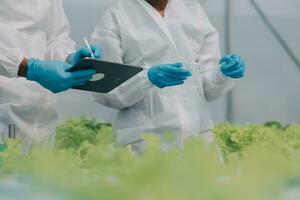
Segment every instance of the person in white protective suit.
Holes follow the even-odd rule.
[[[25,151],[30,147],[33,141],[38,143],[55,139],[53,138],[48,138],[52,136],[53,130],[57,117],[54,105],[54,97],[48,92],[37,84],[34,84],[24,79],[16,78],[9,78],[4,76],[0,76],[0,92],[1,96],[0,101],[0,131],[5,138],[7,138],[8,124],[16,124],[18,129],[17,133],[21,135],[17,135],[18,139],[23,140]]]
[[[17,128],[17,137],[27,142],[52,142],[54,137],[54,126],[57,120],[57,114],[55,108],[55,97],[53,93],[64,91],[74,86],[81,85],[90,79],[95,72],[94,70],[86,70],[74,73],[68,72],[68,69],[85,57],[89,57],[91,53],[88,49],[84,48],[74,51],[75,43],[69,36],[70,30],[69,24],[63,9],[62,0],[2,0],[0,6],[0,111],[0,128],[2,133],[6,133],[8,124],[15,124]],[[93,47],[94,54],[100,57],[100,51],[97,47]]]
[[[154,133],[161,137],[167,132],[173,132],[176,137],[175,144],[165,144],[167,149],[170,145],[181,145],[184,138],[192,136],[204,136],[208,141],[212,140],[213,122],[208,104],[232,89],[237,79],[243,77],[245,68],[243,59],[237,55],[228,55],[220,59],[219,35],[210,22],[199,2],[194,0],[121,0],[113,7],[107,10],[92,34],[92,41],[101,46],[104,60],[144,67],[144,71],[108,94],[94,94],[95,101],[103,105],[119,110],[115,124],[118,142],[123,145],[133,144],[133,147],[139,149],[145,146],[141,138],[141,133]],[[195,65],[200,69],[214,67],[212,71],[204,73],[194,73],[191,77],[191,72],[182,68],[189,67],[188,63]]]

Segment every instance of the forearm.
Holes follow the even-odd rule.
[[[145,96],[150,90],[153,86],[150,82],[146,74],[148,72],[145,70],[138,75],[117,88],[111,92],[107,94],[94,94],[94,100],[98,103],[108,107],[121,110],[132,106],[137,103],[145,97]]]
[[[23,58],[23,59],[20,65],[19,64],[18,75],[20,77],[25,77],[27,76],[28,68],[28,60],[27,58]]]
[[[232,90],[235,85],[236,81],[228,77],[225,77],[219,69],[209,74],[207,74],[204,76],[203,83],[204,94],[206,99],[208,102],[212,102],[214,101],[225,94],[231,90]]]

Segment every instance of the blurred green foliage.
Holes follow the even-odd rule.
[[[94,119],[89,119],[84,116],[77,118],[72,118],[68,119],[65,123],[60,125],[57,127],[56,142],[56,149],[71,149],[75,150],[79,149],[84,142],[87,142],[95,145],[98,144],[109,144],[115,141],[115,135],[113,134],[111,125],[107,123],[101,123]]]
[[[34,148],[29,156],[20,156],[16,144],[8,144],[8,149],[0,155],[6,158],[1,170],[31,174],[37,185],[51,186],[57,192],[61,192],[69,195],[72,200],[94,200],[98,199],[113,200],[119,199],[126,200],[194,200],[202,199],[209,200],[250,200],[281,199],[290,186],[299,186],[300,169],[300,125],[279,126],[275,124],[257,125],[250,124],[244,126],[228,124],[217,125],[214,131],[216,143],[209,147],[201,140],[197,138],[191,138],[186,140],[182,149],[173,148],[165,152],[160,152],[160,140],[153,135],[148,134],[143,136],[148,145],[143,155],[138,155],[129,147],[123,147],[115,145],[115,134],[110,124],[100,123],[93,119],[83,117],[76,119],[71,119],[57,128],[56,148],[53,152],[48,149]],[[168,133],[167,138],[173,139]],[[220,157],[225,158],[225,164]]]

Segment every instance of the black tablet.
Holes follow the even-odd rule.
[[[93,77],[93,79],[89,81],[83,86],[79,86],[72,88],[75,89],[82,90],[101,93],[108,93],[122,84],[142,71],[144,71],[142,67],[131,66],[122,64],[103,61],[99,60],[91,59],[86,59],[75,65],[68,71],[72,72],[82,70],[91,69],[95,69],[97,73]]]

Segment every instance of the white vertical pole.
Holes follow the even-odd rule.
[[[230,54],[232,50],[231,43],[231,36],[232,22],[232,18],[233,12],[232,14],[233,9],[232,8],[233,0],[225,0],[225,22],[224,21],[225,29],[225,52],[226,54]],[[227,94],[226,111],[226,120],[230,122],[234,122],[234,91],[232,91]]]

